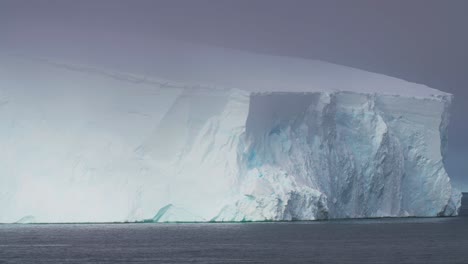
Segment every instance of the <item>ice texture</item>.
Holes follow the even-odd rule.
[[[152,220],[158,222],[183,221],[253,221],[412,216],[457,216],[461,195],[452,186],[443,165],[447,146],[447,127],[452,96],[434,89],[385,76],[325,63],[281,58],[260,57],[246,69],[254,72],[242,80],[232,81],[247,76],[236,72],[228,79],[229,72],[214,74],[210,85],[200,85],[210,82],[208,73],[196,75],[197,79],[174,77],[174,81],[46,60],[34,60],[3,55],[0,65],[0,152],[0,222],[13,222],[33,214],[35,222],[87,222]],[[237,68],[239,60],[240,55],[230,57]]]
[[[160,209],[157,213],[153,218],[148,221],[153,222],[206,222],[206,219],[203,218],[193,214],[190,212],[182,208],[179,208],[171,204],[168,205]]]

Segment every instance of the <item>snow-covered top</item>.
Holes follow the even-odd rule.
[[[424,98],[449,94],[426,86],[379,74],[326,62],[281,56],[275,56],[252,53],[235,50],[180,43],[176,45],[163,45],[156,47],[154,51],[144,56],[132,56],[132,51],[120,57],[107,55],[100,57],[98,53],[93,59],[50,54],[52,59],[46,60],[53,66],[58,66],[71,70],[77,70],[103,74],[132,81],[164,83],[177,86],[231,88],[235,88],[252,92],[303,92],[326,91],[345,91],[374,94],[385,94]],[[0,64],[7,64],[11,62],[11,56],[9,60],[2,59]]]
[[[281,56],[275,56],[225,49],[198,46],[197,52],[179,53],[173,57],[173,63],[181,66],[181,71],[161,71],[165,78],[191,83],[211,84],[217,86],[233,87],[254,92],[299,92],[322,91],[347,91],[365,93],[373,93],[397,95],[413,97],[428,97],[448,94],[441,91],[419,84],[413,83],[396,78],[357,69],[321,61]]]

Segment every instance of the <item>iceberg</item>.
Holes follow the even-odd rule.
[[[0,154],[0,222],[14,222],[26,215],[34,215],[34,222],[102,222],[151,220],[156,222],[211,221],[266,221],[377,217],[427,216],[456,216],[460,206],[461,193],[453,188],[444,167],[444,159],[448,144],[447,129],[452,95],[421,85],[386,76],[323,62],[252,54],[234,51],[214,51],[205,62],[205,52],[190,58],[201,65],[179,76],[162,67],[161,74],[148,75],[48,59],[0,55]]]

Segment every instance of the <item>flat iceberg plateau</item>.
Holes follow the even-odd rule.
[[[444,167],[444,157],[447,150],[447,127],[452,96],[434,89],[385,76],[322,62],[232,52],[223,55],[223,59],[233,63],[228,73],[215,68],[218,60],[211,59],[192,76],[178,78],[163,72],[161,79],[48,60],[2,55],[0,65],[0,163],[0,222],[77,222],[142,221],[146,219],[157,222],[218,221],[262,221],[376,217],[429,216],[456,216],[460,205],[461,193],[453,188]],[[167,81],[169,75],[176,81]]]

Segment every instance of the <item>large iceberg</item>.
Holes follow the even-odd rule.
[[[306,220],[340,218],[417,216],[448,216],[457,215],[462,195],[452,187],[444,166],[444,157],[447,147],[447,128],[452,95],[428,87],[381,75],[323,62],[259,55],[230,51],[218,51],[221,55],[205,61],[200,58],[189,58],[202,64],[178,76],[174,70],[151,75],[110,70],[60,61],[4,55],[0,56],[0,206],[0,222],[15,222],[28,217],[37,222],[91,222],[114,221],[235,221]]]

